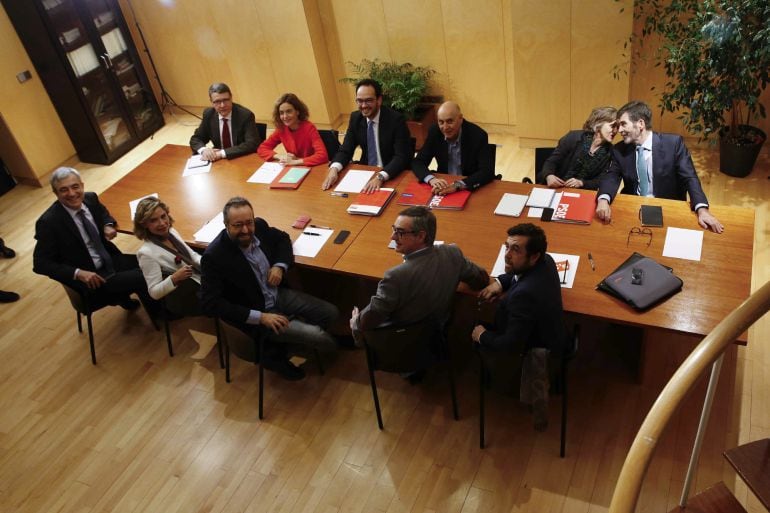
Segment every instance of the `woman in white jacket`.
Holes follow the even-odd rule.
[[[137,254],[139,265],[145,278],[150,296],[157,300],[165,298],[165,307],[175,315],[184,316],[201,315],[197,294],[200,286],[200,255],[184,243],[179,233],[172,228],[173,220],[170,215],[169,208],[159,198],[149,197],[141,200],[138,205],[134,217],[134,234],[144,242]]]

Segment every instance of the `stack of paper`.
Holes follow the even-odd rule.
[[[280,173],[283,169],[283,164],[276,162],[266,162],[255,171],[247,180],[248,183],[253,183],[270,184]]]
[[[344,193],[360,193],[363,188],[375,173],[375,171],[365,170],[349,169],[346,174],[334,190],[335,192]]]

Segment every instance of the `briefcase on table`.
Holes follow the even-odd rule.
[[[624,301],[637,310],[646,310],[657,303],[681,290],[683,283],[681,279],[673,274],[672,270],[647,257],[635,252],[612,273],[597,285],[597,289],[604,291]]]

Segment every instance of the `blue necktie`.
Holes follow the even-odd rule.
[[[367,164],[371,166],[378,166],[376,139],[374,129],[374,121],[368,121],[367,134]]]
[[[111,274],[114,272],[114,267],[112,259],[102,242],[96,227],[85,215],[85,211],[81,209],[77,213],[77,214],[87,233],[95,250],[99,255],[102,261],[102,268],[106,273]]]
[[[639,181],[639,192],[641,196],[647,196],[649,189],[649,180],[646,162],[644,155],[644,149],[641,145],[637,147],[636,164]]]

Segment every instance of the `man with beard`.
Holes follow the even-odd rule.
[[[256,340],[264,336],[261,365],[290,381],[304,378],[304,371],[289,361],[285,345],[289,342],[303,344],[326,352],[336,349],[335,339],[324,330],[339,314],[334,305],[305,293],[280,286],[287,270],[294,260],[291,240],[285,232],[269,226],[262,218],[255,218],[252,206],[244,197],[234,197],[227,202],[223,209],[225,228],[207,248],[202,258],[201,307],[207,315],[218,317],[231,324]]]
[[[498,276],[478,295],[483,302],[498,298],[500,302],[497,308],[493,325],[486,327],[478,324],[472,331],[472,339],[482,351],[504,351],[523,355],[520,394],[520,401],[533,407],[535,429],[542,431],[548,427],[548,355],[550,351],[561,352],[565,337],[560,281],[554,260],[546,253],[547,243],[545,234],[541,228],[529,223],[523,223],[508,229],[505,245],[505,274]]]

